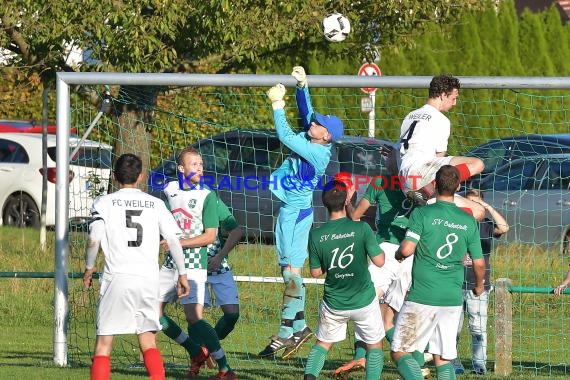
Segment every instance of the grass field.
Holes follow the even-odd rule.
[[[89,378],[88,367],[93,346],[94,330],[93,316],[97,289],[83,291],[79,280],[70,280],[71,318],[69,332],[69,361],[72,368],[58,368],[53,365],[53,280],[0,278],[0,379],[22,378],[61,379]],[[515,371],[509,378],[530,379],[561,379],[570,377],[570,335],[568,328],[570,309],[567,296],[557,297],[541,294],[513,294],[513,363]],[[302,377],[304,362],[311,344],[304,346],[294,358],[288,361],[279,359],[261,360],[255,356],[268,342],[268,337],[274,333],[278,322],[282,284],[240,283],[241,315],[235,330],[223,343],[231,364],[237,371],[240,379],[297,379]],[[561,279],[567,267],[558,251],[532,246],[509,245],[498,247],[493,259],[494,278],[508,277],[518,286],[551,286]],[[45,253],[38,250],[39,232],[32,230],[22,230],[0,226],[0,271],[53,272],[54,244],[50,242]],[[272,248],[258,245],[241,245],[231,258],[235,275],[279,276]],[[117,339],[113,356],[113,379],[146,378],[146,372],[140,365],[139,356],[133,338]],[[167,363],[167,375],[169,379],[184,378],[186,357],[182,349],[168,341],[163,334],[158,334],[160,347]],[[336,366],[351,356],[351,338],[332,349],[321,378],[327,378]],[[321,295],[321,286],[308,285],[307,312],[310,327],[316,326],[316,308]],[[71,236],[74,246],[70,263],[70,271],[80,272],[83,266],[81,245],[85,235],[78,233]],[[460,343],[460,352],[464,365],[468,368],[470,338],[464,329]],[[493,308],[491,305],[489,325],[489,369],[493,368]],[[398,375],[386,351],[386,359],[383,379],[397,379]],[[217,320],[218,310],[208,311],[207,320]],[[180,309],[172,305],[169,314],[181,318]],[[214,370],[206,370],[204,379],[214,374]],[[363,372],[352,375],[354,379],[363,377]],[[464,374],[465,379],[482,378]],[[498,378],[491,373],[486,378]]]

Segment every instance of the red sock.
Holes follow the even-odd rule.
[[[471,215],[473,215],[473,213],[472,209],[471,209],[467,207],[461,207],[462,210]]]
[[[467,164],[460,164],[456,166],[455,166],[459,172],[460,179],[460,183],[461,182],[465,181],[471,177],[471,173],[469,169]]]
[[[108,380],[110,377],[111,369],[110,356],[97,355],[93,357],[92,361],[91,372],[91,380]]]
[[[145,366],[149,375],[150,380],[165,380],[165,371],[162,358],[160,352],[157,348],[150,348],[143,352],[143,357]]]

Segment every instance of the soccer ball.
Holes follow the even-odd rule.
[[[351,29],[349,20],[343,15],[339,13],[333,13],[326,16],[323,20],[321,24],[321,28],[324,35],[327,40],[333,42],[339,42],[344,41],[349,34]]]

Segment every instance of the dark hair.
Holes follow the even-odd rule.
[[[454,195],[459,185],[460,181],[460,175],[458,170],[455,166],[449,165],[444,165],[437,171],[435,179],[435,186],[438,194],[440,195],[447,196]]]
[[[344,209],[347,196],[346,184],[339,181],[333,180],[323,191],[322,195],[322,199],[323,205],[328,209],[329,213],[337,211],[341,211]]]
[[[465,194],[465,197],[474,196],[479,198],[483,200],[484,198],[483,193],[481,190],[475,189],[468,189]]]
[[[184,156],[188,154],[192,154],[200,156],[201,155],[199,151],[196,148],[192,147],[188,147],[180,151],[177,157],[177,163],[178,165],[182,165]]]
[[[114,175],[117,181],[121,184],[128,184],[126,185],[134,184],[137,180],[142,171],[142,160],[137,156],[133,154],[128,153],[122,155],[116,160],[114,170]]]
[[[433,77],[430,83],[429,90],[429,98],[436,98],[443,94],[450,95],[454,89],[460,89],[460,83],[458,79],[450,75],[439,75]]]

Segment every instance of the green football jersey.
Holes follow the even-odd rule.
[[[377,256],[382,253],[373,231],[367,223],[354,221],[348,218],[342,218],[329,221],[318,228],[312,228],[309,237],[309,262],[311,268],[321,268],[326,275],[323,300],[330,307],[337,310],[353,310],[369,305],[376,296],[374,287],[368,269],[368,258]]]
[[[410,240],[417,244],[413,257],[412,284],[407,296],[407,300],[423,304],[437,306],[462,306],[462,286],[464,279],[463,257],[468,252],[473,259],[483,258],[482,253],[478,224],[474,217],[466,213],[453,203],[437,200],[434,204],[418,207],[412,212],[405,240]]]
[[[216,240],[208,250],[208,256],[213,257],[221,250],[225,243],[225,238],[223,235],[223,231],[230,232],[239,226],[235,218],[227,206],[222,200],[218,198],[217,206],[219,221],[219,226],[220,226]],[[230,270],[227,256],[221,262],[219,268],[213,272],[208,272],[208,275],[222,274]]]
[[[402,190],[402,185],[397,182],[391,177],[377,176],[368,186],[363,197],[372,204],[376,204],[378,208],[375,221],[377,232],[378,242],[390,242],[398,245],[404,238],[410,215],[414,205],[404,194]]]

